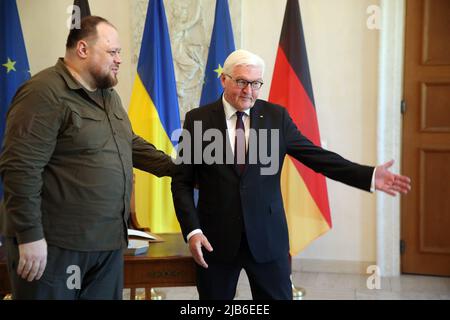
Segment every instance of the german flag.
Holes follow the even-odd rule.
[[[91,13],[89,5],[88,0],[74,0],[74,6],[78,6],[80,9],[81,19],[88,16],[91,16]]]
[[[270,102],[284,106],[301,132],[316,145],[320,146],[320,137],[313,93],[303,30],[298,0],[288,0],[286,8],[274,70],[269,98]],[[281,181],[284,204],[288,223],[291,255],[296,255],[301,251],[312,241],[329,230],[332,226],[325,177],[308,168],[292,157],[288,157],[283,167]]]

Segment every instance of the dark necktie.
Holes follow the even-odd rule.
[[[244,112],[236,111],[236,126],[235,139],[234,158],[236,169],[239,175],[241,175],[245,168],[246,147],[245,132],[245,128],[243,118]]]

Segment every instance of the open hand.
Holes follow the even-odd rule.
[[[194,235],[189,239],[189,248],[196,263],[205,268],[209,268],[203,257],[202,248],[203,247],[204,247],[210,252],[214,250],[204,234],[202,233],[198,233]]]
[[[382,191],[392,196],[396,196],[397,193],[401,193],[406,194],[411,190],[411,181],[409,177],[404,176],[392,173],[388,170],[393,164],[395,160],[392,160],[376,167],[375,178],[375,189]]]
[[[47,262],[47,244],[45,239],[41,239],[36,241],[27,243],[19,244],[19,261],[17,269],[17,274],[28,281],[39,280],[44,272]]]

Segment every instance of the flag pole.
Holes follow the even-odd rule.
[[[290,277],[291,281],[291,285],[293,300],[303,300],[306,294],[306,290],[304,288],[300,287],[296,287],[293,282],[292,271],[292,257],[290,253],[289,255],[289,259],[291,271]]]
[[[295,287],[295,286],[292,282],[292,286],[293,300],[303,300],[306,294],[306,290],[304,288],[300,287]],[[292,279],[292,274],[291,277]]]
[[[166,298],[166,294],[163,292],[159,292],[157,291],[153,288],[151,288],[150,291],[150,299],[153,300],[165,300]],[[135,300],[146,300],[147,297],[149,293],[148,292],[146,288],[144,291],[144,292],[136,294],[135,295]]]

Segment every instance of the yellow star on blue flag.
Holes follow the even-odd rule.
[[[235,50],[235,47],[233,33],[228,4],[228,0],[216,0],[215,17],[208,55],[200,103],[201,106],[211,103],[219,99],[223,91],[221,83],[218,79],[223,71],[223,64],[229,54]]]
[[[2,66],[6,67],[7,71],[5,72],[9,73],[11,71],[16,71],[15,67],[16,61],[12,61],[8,56],[8,61],[2,65]]]
[[[222,64],[219,64],[217,69],[213,69],[215,70],[213,71],[217,73],[217,77],[218,79],[221,75],[223,71],[223,69],[221,65]]]

